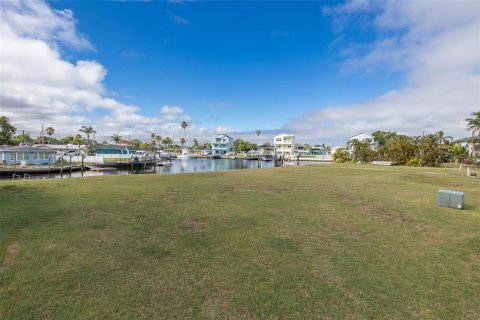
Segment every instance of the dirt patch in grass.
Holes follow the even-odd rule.
[[[20,250],[20,244],[17,242],[15,242],[7,247],[6,254],[4,262],[5,267],[6,266],[11,266],[15,264],[16,260],[17,257]]]
[[[225,299],[217,297],[212,297],[208,299],[207,299],[203,305],[203,312],[209,320],[210,319],[230,319],[226,315],[228,308],[229,304]]]
[[[353,195],[348,192],[342,191],[332,191],[337,200],[342,202],[347,205],[351,207],[360,208],[364,212],[369,213],[372,217],[377,218],[388,221],[392,221],[411,222],[412,218],[407,212],[398,209],[391,206],[387,207],[383,205],[378,203],[373,199],[369,199],[363,198],[357,194]]]
[[[176,231],[176,232],[181,233],[205,232],[208,230],[208,226],[204,223],[200,221],[193,219],[185,219],[181,224],[177,226]]]
[[[169,202],[173,202],[177,200],[179,192],[178,191],[170,190],[168,192],[167,190],[164,194],[160,195],[159,194],[159,199],[165,200],[165,201]]]
[[[141,205],[142,203],[141,199],[132,198],[128,197],[129,198],[122,199],[121,202],[122,204],[127,205]]]

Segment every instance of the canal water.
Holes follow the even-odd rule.
[[[233,159],[172,159],[172,166],[150,166],[145,169],[137,169],[133,171],[127,170],[119,170],[98,172],[96,171],[86,171],[83,173],[83,177],[96,176],[121,175],[140,174],[165,174],[186,173],[201,172],[220,171],[246,169],[258,168],[259,163],[255,160]],[[71,178],[82,177],[82,174],[80,171],[75,171],[71,173],[65,171],[62,177],[60,173],[50,174],[39,174],[31,175],[31,179]],[[270,168],[274,166],[273,161],[268,162],[260,161],[260,168]],[[320,164],[317,162],[300,162],[300,165],[313,164]],[[9,176],[5,176],[4,179],[12,179]]]

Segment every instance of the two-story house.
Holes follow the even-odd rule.
[[[224,155],[229,152],[233,152],[234,150],[234,139],[231,137],[225,134],[220,134],[213,137],[212,136],[211,142],[212,154],[215,155]]]

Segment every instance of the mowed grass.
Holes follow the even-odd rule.
[[[480,319],[480,179],[463,177],[454,169],[408,168],[386,168],[363,165],[308,166],[178,175],[141,175],[34,181],[1,181],[0,298],[0,318],[7,319],[266,319],[374,319]],[[467,207],[463,210],[436,207],[436,191],[440,188],[465,191]]]

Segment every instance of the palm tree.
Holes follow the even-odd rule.
[[[445,136],[444,132],[442,131],[438,131],[436,134],[441,144],[445,145],[449,145],[453,139],[451,136]]]
[[[261,132],[262,131],[258,130],[257,129],[256,134],[257,140],[261,134]]]
[[[186,139],[184,138],[180,138],[180,142],[182,146],[183,148],[186,142]]]
[[[472,131],[472,138],[471,142],[473,146],[473,150],[475,150],[475,141],[474,137],[477,132],[480,138],[480,111],[476,111],[478,112],[472,112],[471,115],[473,117],[465,119],[466,122],[467,120],[467,129],[468,131]],[[473,157],[473,155],[475,151],[473,151],[472,155]]]
[[[90,140],[90,136],[92,133],[96,133],[96,131],[90,126],[88,127],[84,126],[83,125],[81,129],[79,129],[79,132],[81,132],[85,134],[87,138],[87,142],[89,145]]]
[[[476,133],[478,133],[480,137],[480,111],[476,112],[471,113],[472,118],[468,118],[464,120],[467,121],[467,129],[468,131],[472,131],[472,137],[474,137]]]
[[[47,127],[46,130],[47,135],[49,136],[49,141],[51,137],[54,133],[55,129],[52,127]]]
[[[171,145],[172,141],[170,137],[167,137],[162,140],[162,144],[166,147],[169,147]]]
[[[121,136],[118,134],[113,134],[111,137],[112,141],[114,141],[116,145],[117,145],[120,140],[121,140]]]
[[[186,142],[186,128],[188,127],[188,123],[186,121],[182,121],[181,126],[184,130],[184,139]]]
[[[196,150],[198,148],[199,144],[197,139],[195,138],[193,141],[193,148]]]
[[[55,130],[53,127],[47,127],[46,130],[46,132],[48,136],[52,136],[54,134]]]

